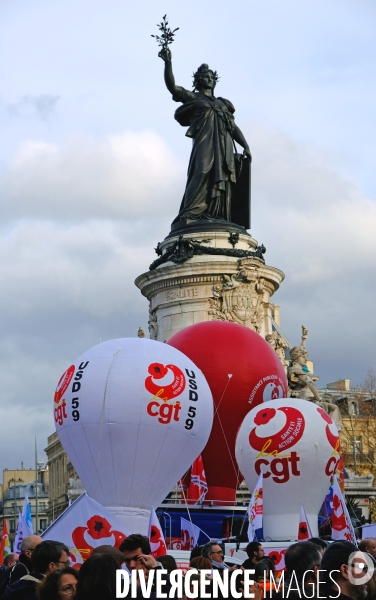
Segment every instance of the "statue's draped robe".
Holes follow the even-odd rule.
[[[222,218],[231,221],[231,184],[236,183],[235,167],[232,135],[235,125],[233,115],[235,109],[231,102],[222,98],[209,97],[200,92],[192,92],[179,86],[173,97],[175,101],[184,103],[175,111],[175,119],[183,126],[190,126],[185,136],[193,138],[193,146],[188,169],[187,183],[185,192],[177,219]]]

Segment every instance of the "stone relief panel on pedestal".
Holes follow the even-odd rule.
[[[157,311],[157,309],[152,309],[149,305],[149,322],[148,320],[149,329],[150,339],[155,340],[157,340],[158,332]]]
[[[222,275],[223,279],[223,283],[214,285],[212,297],[208,299],[209,303],[209,314],[212,320],[219,320],[235,322],[249,327],[260,334],[264,315],[263,300],[264,302],[265,280],[259,274],[257,265],[241,264],[238,268],[238,272],[230,276],[226,274]]]

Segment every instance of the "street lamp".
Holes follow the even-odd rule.
[[[38,491],[39,473],[43,467],[45,462],[41,461],[37,461],[37,458],[36,461],[35,465],[36,477],[35,495],[36,505],[36,528],[35,532],[37,536],[39,531],[38,522],[39,517],[38,512]]]

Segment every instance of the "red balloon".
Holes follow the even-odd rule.
[[[227,501],[234,502],[237,487],[242,479],[235,457],[235,444],[237,432],[246,414],[255,406],[265,401],[286,397],[288,389],[286,375],[280,360],[270,345],[257,333],[244,326],[230,322],[212,321],[192,325],[175,334],[167,343],[184,353],[201,369],[211,389],[215,406],[215,412],[213,426],[208,442],[202,454],[208,486],[207,500]]]

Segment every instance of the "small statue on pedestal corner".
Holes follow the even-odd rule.
[[[303,399],[312,401],[323,409],[329,414],[339,431],[342,429],[342,421],[340,412],[338,406],[329,402],[323,401],[319,394],[316,386],[311,376],[307,364],[308,353],[305,347],[305,342],[308,335],[308,329],[302,325],[302,342],[300,346],[293,347],[290,351],[290,363],[287,371],[289,390],[289,397]]]
[[[145,338],[146,335],[145,332],[142,327],[139,327],[137,334],[138,337],[141,338]]]
[[[270,344],[277,354],[286,370],[288,363],[285,356],[285,351],[288,347],[288,345],[281,335],[280,335],[275,331],[271,332],[273,333],[265,335],[265,340]]]

